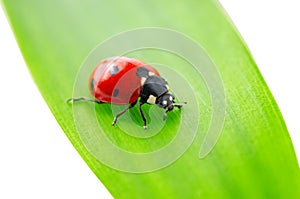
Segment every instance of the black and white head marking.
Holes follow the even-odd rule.
[[[171,94],[171,93],[167,92],[157,98],[156,103],[159,107],[166,109],[166,111],[171,111],[174,107],[173,105],[175,97]]]

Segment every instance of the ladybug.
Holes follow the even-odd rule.
[[[93,102],[100,104],[105,103],[120,105],[130,104],[115,116],[112,125],[115,126],[119,117],[138,103],[140,113],[144,123],[144,129],[147,129],[147,121],[144,113],[142,109],[142,105],[147,104],[155,104],[161,108],[165,109],[163,117],[163,120],[166,120],[167,112],[172,111],[174,107],[181,108],[182,104],[186,104],[186,102],[180,103],[175,103],[175,97],[171,93],[167,81],[163,78],[162,78],[157,70],[151,66],[137,59],[125,57],[112,57],[103,60],[95,67],[90,76],[88,84],[89,89],[94,98],[92,99],[86,97],[74,98],[69,99],[68,102],[82,101],[81,100]]]

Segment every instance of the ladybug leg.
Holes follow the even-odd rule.
[[[147,121],[144,113],[141,106],[145,103],[141,103],[140,101],[139,106],[139,108],[142,118],[144,122],[144,129],[147,129]]]
[[[163,117],[163,121],[165,121],[167,117],[167,111],[165,111]]]
[[[71,98],[66,101],[68,102],[72,103],[70,102],[85,101],[93,102],[99,104],[105,103],[98,100],[92,99],[85,97],[81,97],[79,98]]]
[[[115,125],[117,122],[118,118],[122,115],[128,110],[131,108],[132,108],[136,105],[137,101],[136,101],[132,103],[131,104],[116,115],[112,124],[112,126],[116,126]]]
[[[178,107],[176,108],[181,109],[183,105],[174,105],[174,107]]]

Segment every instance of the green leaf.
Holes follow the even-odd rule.
[[[85,2],[76,0],[27,1],[1,0],[7,14],[24,58],[37,85],[47,103],[63,130],[82,157],[115,198],[300,198],[300,174],[298,164],[288,132],[276,103],[259,72],[247,48],[217,1],[204,0],[175,1],[139,1],[135,0],[121,1],[90,0]],[[119,45],[108,46],[104,49],[94,48],[103,41],[99,47],[104,46],[108,38],[125,31],[147,27],[159,27],[166,31],[174,30],[202,47],[199,58],[208,59],[203,63],[204,67],[210,64],[215,66],[222,81],[226,98],[215,101],[214,94],[218,97],[223,96],[217,91],[211,89],[207,75],[200,77],[191,65],[191,61],[166,51],[150,48],[125,53],[126,56],[138,58],[147,62],[154,62],[173,67],[174,73],[170,74],[170,68],[155,64],[161,73],[168,78],[170,85],[179,99],[188,101],[181,111],[170,112],[166,123],[161,121],[162,111],[156,108],[145,107],[150,124],[147,132],[142,129],[137,107],[125,117],[120,119],[118,127],[111,127],[113,116],[120,108],[116,106],[76,103],[73,108],[65,100],[73,96],[73,89],[75,84],[74,95],[84,93],[88,96],[87,75],[84,71],[88,71],[95,65],[88,65],[105,56],[103,54],[89,62],[90,58],[102,51],[115,56],[125,47],[133,45],[139,37],[132,40],[123,40]],[[148,153],[163,148],[178,137],[180,127],[185,127],[186,139],[193,141],[183,155],[172,163],[145,173],[126,172],[115,169],[101,161],[100,156],[113,154],[109,149],[101,151],[100,134],[117,146],[133,153]],[[151,159],[136,162],[121,156],[112,156],[111,160],[123,165],[134,165],[138,168],[146,166],[150,168],[163,160]],[[224,124],[220,138],[217,133],[211,136],[206,131],[222,123],[222,119],[217,125],[212,121],[225,99],[226,101]],[[171,40],[170,45],[182,47],[182,53],[193,54],[192,50],[176,40]],[[209,155],[203,154],[199,159],[199,151],[205,147]],[[99,129],[98,134],[83,137]],[[166,160],[174,154],[165,154]],[[182,145],[188,144],[183,136]],[[100,124],[95,125],[91,118]],[[188,132],[195,133],[195,138]],[[182,146],[176,143],[179,150]],[[193,131],[194,125],[198,131]],[[134,133],[129,135],[123,132]],[[212,148],[210,153],[209,143]]]

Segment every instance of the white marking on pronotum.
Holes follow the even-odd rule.
[[[147,101],[147,103],[151,104],[155,104],[156,101],[156,97],[152,95],[150,95]]]
[[[148,75],[149,73],[149,76],[152,76],[156,74],[154,73],[149,71]]]
[[[143,76],[141,79],[141,85],[145,85],[144,84],[146,80],[145,76],[144,78]]]
[[[171,96],[169,96],[170,101],[173,101],[173,97]]]
[[[167,90],[170,91],[170,89],[168,85],[166,85]]]

